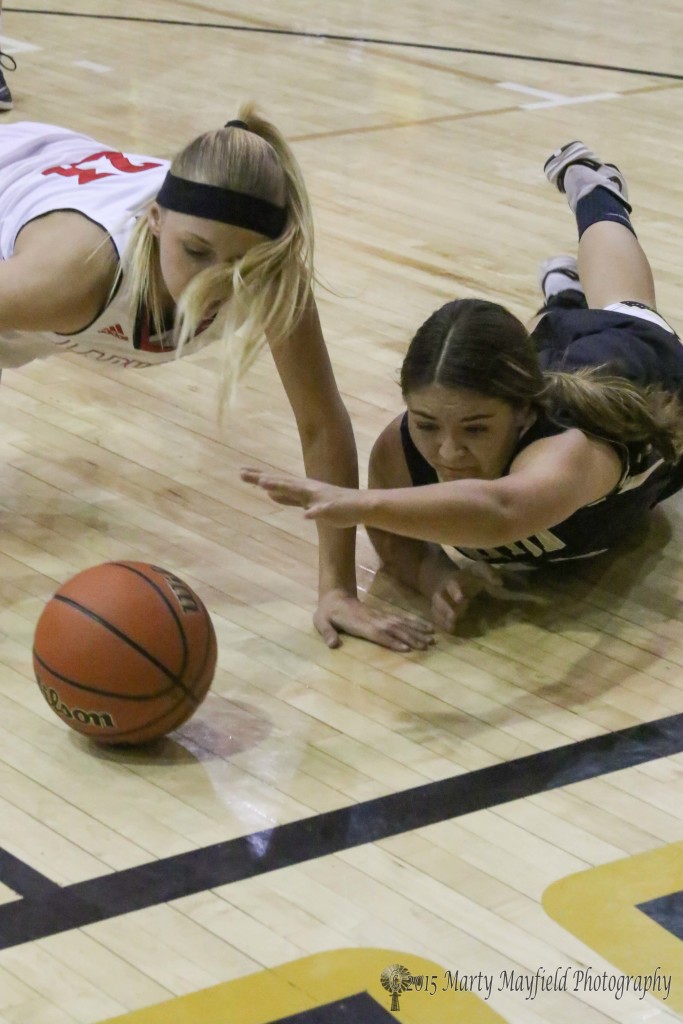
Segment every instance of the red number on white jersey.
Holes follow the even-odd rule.
[[[133,164],[124,153],[116,151],[106,150],[93,154],[79,161],[66,166],[54,166],[43,171],[42,175],[57,174],[67,177],[78,177],[78,185],[86,184],[92,181],[117,174],[128,174],[137,173],[161,166],[159,162],[146,161],[140,164]]]

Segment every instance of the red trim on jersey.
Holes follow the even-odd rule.
[[[157,340],[153,340],[150,336],[150,315],[149,310],[145,307],[140,316],[136,325],[136,336],[134,340],[135,348],[142,351],[155,352],[159,353],[171,350],[175,347],[173,344],[167,344],[168,339],[168,335],[163,336]]]
[[[160,340],[153,340],[150,336],[150,311],[145,307],[138,315],[135,327],[134,347],[140,351],[159,352],[165,352],[175,348],[174,344],[165,344],[170,338],[170,334],[165,334]],[[193,336],[197,337],[215,321],[215,315],[202,320]]]

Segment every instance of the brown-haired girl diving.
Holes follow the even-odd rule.
[[[683,420],[680,402],[683,391],[683,345],[657,311],[651,269],[631,226],[625,177],[614,165],[606,164],[581,142],[573,142],[554,153],[545,164],[546,177],[567,197],[579,229],[578,260],[559,256],[542,264],[542,283],[546,302],[532,334],[504,307],[477,298],[450,302],[434,313],[416,333],[403,363],[400,383],[408,411],[387,426],[376,442],[370,459],[369,490],[360,491],[246,471],[243,477],[263,487],[275,501],[304,506],[308,517],[340,527],[364,523],[387,571],[431,599],[434,622],[451,631],[468,597],[457,570],[442,548],[453,547],[469,557],[492,564],[536,566],[587,558],[608,550],[657,504],[683,486]]]

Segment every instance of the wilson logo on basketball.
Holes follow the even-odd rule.
[[[87,711],[80,708],[72,708],[62,701],[56,690],[39,682],[40,690],[51,708],[66,719],[74,720],[83,725],[89,725],[104,729],[116,728],[116,723],[110,714],[106,712]]]
[[[187,585],[179,578],[169,571],[153,565],[152,569],[160,574],[166,581],[176,597],[181,606],[182,611],[186,613],[194,613],[199,611],[199,606],[196,597]]]

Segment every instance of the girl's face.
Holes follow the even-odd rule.
[[[494,479],[500,477],[507,466],[522,432],[534,419],[527,407],[519,409],[500,399],[484,396],[474,391],[431,384],[409,394],[406,398],[410,436],[420,453],[435,470],[440,481],[450,481],[474,478],[481,479]]]
[[[148,223],[151,231],[159,239],[159,253],[161,274],[169,294],[176,305],[188,284],[200,271],[219,263],[230,263],[239,259],[253,246],[268,240],[265,236],[253,231],[211,220],[164,209],[153,203],[148,215]]]

